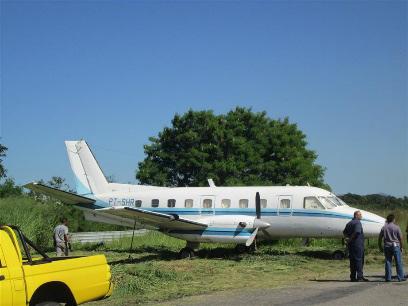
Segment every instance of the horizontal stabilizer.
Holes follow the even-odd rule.
[[[22,186],[35,192],[37,192],[55,198],[66,204],[91,204],[95,203],[95,200],[93,199],[82,196],[69,192],[64,191],[44,185],[39,183],[33,182]]]
[[[172,215],[149,211],[141,209],[131,207],[123,206],[116,206],[114,207],[106,208],[96,210],[98,211],[126,218],[134,219],[139,222],[157,227],[161,229],[169,229],[192,230],[205,230],[208,226],[207,224],[181,218],[177,215]]]

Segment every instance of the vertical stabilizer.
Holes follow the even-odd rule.
[[[69,159],[75,177],[77,193],[81,195],[103,193],[108,191],[108,183],[104,175],[92,153],[84,139],[79,141],[65,141],[66,146]]]

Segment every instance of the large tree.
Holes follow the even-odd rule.
[[[2,157],[5,157],[6,155],[7,147],[6,147],[1,144],[0,145],[0,179],[6,176],[6,171],[4,167],[2,161],[3,163]]]
[[[190,110],[183,115],[176,114],[172,121],[172,126],[164,128],[157,137],[149,138],[150,144],[144,146],[146,157],[139,165],[136,175],[137,179],[143,184],[174,186],[207,186],[207,178],[213,178],[216,184],[225,186],[240,185],[304,185],[308,183],[314,186],[329,187],[323,182],[324,168],[315,163],[317,155],[314,151],[307,149],[306,135],[298,129],[296,124],[290,123],[288,118],[276,120],[269,118],[265,112],[256,113],[246,108],[238,107],[224,115],[214,115],[212,111],[196,111]]]

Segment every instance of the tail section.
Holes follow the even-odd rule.
[[[77,193],[81,195],[96,194],[107,192],[109,190],[108,183],[93,154],[84,139],[79,141],[65,141],[66,146],[69,159],[75,178]]]

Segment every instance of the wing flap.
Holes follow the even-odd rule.
[[[177,215],[172,215],[155,212],[131,207],[121,206],[116,206],[102,209],[98,209],[98,211],[126,218],[136,219],[137,222],[143,223],[163,229],[172,229],[199,230],[207,228],[208,226],[207,224],[194,221],[182,218]]]
[[[66,204],[91,204],[95,203],[95,200],[93,199],[82,196],[69,192],[64,191],[44,185],[39,183],[34,182],[26,184],[26,185],[22,186],[24,187],[31,190],[35,192],[41,193],[46,195],[57,199]]]

